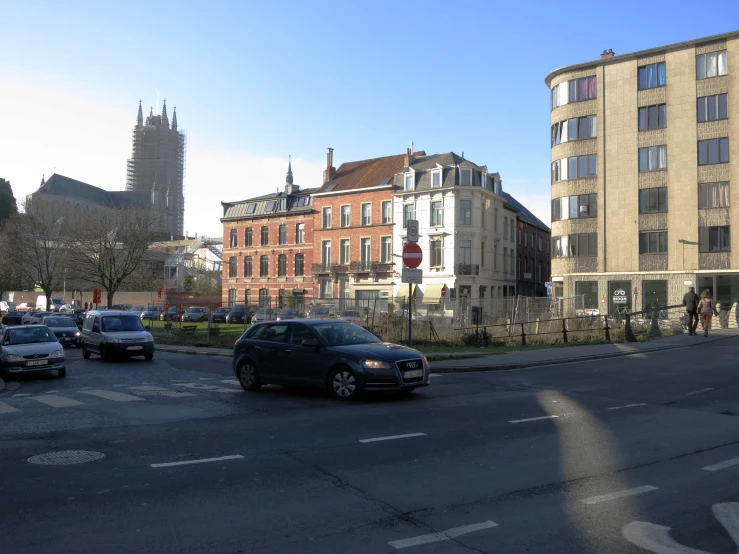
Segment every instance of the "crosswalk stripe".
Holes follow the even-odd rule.
[[[81,393],[90,395],[117,402],[140,401],[145,401],[145,399],[140,397],[112,391],[100,390],[85,390]]]
[[[53,395],[40,395],[29,398],[37,401],[56,408],[83,405],[84,403],[73,399],[61,396]]]
[[[218,386],[201,383],[173,383],[172,386],[184,387],[192,389],[208,391],[208,392],[231,393],[241,393],[240,389],[223,388]]]
[[[0,402],[0,414],[18,412],[21,411],[1,401]]]
[[[235,379],[228,379],[224,380],[221,380],[222,383],[224,383],[236,385],[240,385],[239,381]]]
[[[196,396],[193,393],[176,391],[169,389],[161,387],[146,385],[141,386],[133,386],[128,388],[138,391],[142,392],[140,393],[145,395],[149,393],[153,395],[160,396],[177,397]]]

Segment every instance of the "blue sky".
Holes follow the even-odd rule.
[[[178,108],[179,125],[188,132],[187,231],[219,235],[220,201],[239,199],[273,190],[283,184],[287,154],[295,159],[296,184],[319,185],[327,147],[334,147],[337,162],[403,153],[411,140],[426,152],[454,151],[501,174],[505,188],[534,210],[544,221],[549,221],[549,96],[543,77],[554,68],[598,58],[602,49],[611,48],[619,54],[733,30],[738,26],[739,3],[717,0],[701,8],[694,2],[449,2],[88,2],[3,2],[3,84],[0,94],[0,176],[9,179],[18,197],[33,191],[42,175],[55,171],[113,190],[125,186],[125,168],[139,97],[147,110],[159,96]]]

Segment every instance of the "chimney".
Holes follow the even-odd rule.
[[[327,166],[324,172],[324,183],[325,183],[331,180],[335,174],[336,170],[333,166],[333,148],[328,148],[327,157]]]
[[[601,54],[601,59],[604,59],[614,57],[615,54],[612,49],[608,49],[610,50],[603,50],[603,52]]]
[[[404,167],[410,167],[410,166],[414,160],[413,143],[411,140],[410,146],[411,147],[407,148],[406,154],[404,158]]]

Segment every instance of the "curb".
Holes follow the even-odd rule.
[[[155,349],[157,351],[182,354],[195,355],[207,356],[214,357],[220,357],[231,358],[232,354],[221,353],[215,352],[199,351],[183,350],[181,349],[156,346]]]

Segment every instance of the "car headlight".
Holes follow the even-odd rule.
[[[110,343],[120,343],[121,341],[120,339],[116,338],[110,338],[105,342]]]
[[[78,330],[75,334],[76,337],[77,335],[77,337],[81,336],[81,334]]]
[[[148,336],[143,339],[145,343],[146,342],[153,342],[154,340],[152,336]]]
[[[50,354],[50,358],[57,358],[65,356],[63,350],[56,350],[58,351],[54,351]]]
[[[22,357],[17,355],[9,354],[5,356],[5,360],[9,362],[17,362],[22,361]]]
[[[429,363],[425,355],[422,354],[422,358],[424,363],[427,368],[429,367]]]
[[[362,367],[369,369],[390,369],[390,365],[387,361],[367,359],[362,361]]]

